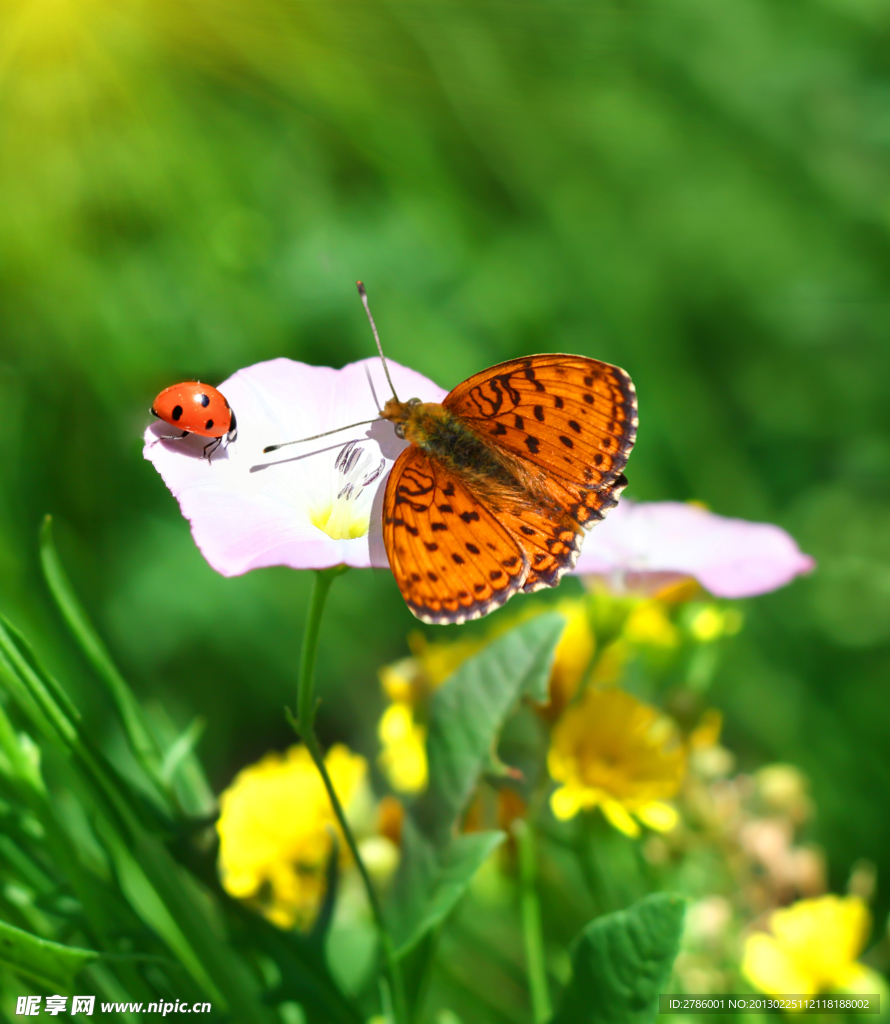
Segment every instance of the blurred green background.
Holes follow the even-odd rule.
[[[663,0],[659,3],[496,0],[318,2],[159,0],[5,0],[0,15],[0,604],[70,677],[77,672],[37,571],[39,520],[50,511],[70,575],[140,696],[159,700],[181,726],[200,713],[209,723],[200,751],[218,788],[252,758],[293,741],[281,709],[291,703],[309,579],[281,568],[226,581],[205,565],[171,496],[140,451],[153,396],[179,378],[220,382],[241,366],[280,355],[336,366],[372,354],[372,342],[353,282],[365,280],[388,354],[449,388],[485,365],[528,352],[569,350],[624,365],[638,384],[641,423],[627,494],[638,499],[700,499],[718,513],[779,522],[820,562],[816,574],[746,607],[747,625],[714,683],[709,701],[727,715],[726,741],[746,765],[793,760],[811,777],[819,813],[813,837],[826,847],[836,890],[860,856],[890,877],[890,702],[886,697],[890,652],[890,301],[890,4],[885,0]],[[352,572],[336,584],[320,650],[321,731],[373,756],[380,695],[374,667],[405,652],[405,634],[416,625],[387,572]],[[100,730],[107,710],[74,695]]]

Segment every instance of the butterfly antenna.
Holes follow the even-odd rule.
[[[315,440],[326,436],[362,425],[365,425],[379,421],[380,417],[376,418],[344,426],[312,436],[268,446],[263,449],[263,453],[269,453],[289,445]]]
[[[367,294],[363,282],[357,281],[357,288],[363,304],[372,329],[383,366],[386,377],[394,397],[398,401],[397,395],[389,373],[387,364],[373,317],[370,310]]]

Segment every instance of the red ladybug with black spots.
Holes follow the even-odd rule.
[[[151,413],[163,421],[182,430],[182,434],[161,436],[166,440],[180,440],[192,434],[213,439],[204,446],[202,457],[210,461],[211,455],[218,449],[224,437],[228,444],[235,440],[237,435],[236,417],[227,400],[217,388],[197,381],[188,381],[173,385],[163,390],[152,403]]]

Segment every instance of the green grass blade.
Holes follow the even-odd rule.
[[[154,703],[144,710],[151,729],[165,753],[161,770],[180,812],[190,819],[205,819],[214,815],[217,809],[215,796],[196,751],[196,746],[200,741],[206,720],[200,716],[192,721],[184,731],[178,728],[162,705]]]
[[[19,975],[60,993],[69,992],[72,979],[85,966],[101,955],[96,951],[67,946],[37,937],[0,920],[0,963]]]
[[[206,969],[199,955],[183,932],[177,917],[166,904],[163,898],[144,871],[138,855],[107,820],[97,819],[96,824],[100,838],[110,854],[114,864],[118,882],[122,890],[139,917],[157,934],[163,937],[172,952],[212,1000],[220,1004],[227,1002]]]
[[[77,644],[106,687],[118,711],[132,752],[148,776],[162,791],[166,790],[161,769],[161,753],[143,717],[142,711],[125,680],[115,665],[108,651],[78,600],[63,568],[53,541],[51,516],[46,516],[40,534],[40,558],[46,582],[60,612]]]
[[[139,794],[129,786],[96,748],[88,731],[83,728],[80,713],[58,682],[41,666],[25,640],[9,622],[0,615],[0,656],[11,669],[16,680],[9,690],[15,698],[24,692],[29,699],[20,704],[26,714],[34,704],[42,714],[35,721],[39,726],[42,720],[49,723],[49,739],[60,745],[77,759],[82,773],[91,780],[97,792],[101,794],[109,811],[131,830],[140,816],[146,823],[152,820]]]
[[[41,666],[11,625],[0,619],[0,652],[17,674],[19,684],[33,699],[52,726],[54,737],[72,756],[83,802],[93,809],[94,823],[113,860],[124,896],[140,919],[167,944],[210,998],[233,1013],[243,1022],[266,1022],[269,1013],[262,1006],[258,984],[252,979],[244,963],[225,943],[210,916],[206,899],[178,866],[158,837],[150,834],[143,825],[138,796],[94,748],[78,712],[57,683]]]

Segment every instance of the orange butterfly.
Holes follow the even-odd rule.
[[[386,484],[383,509],[383,537],[390,565],[404,599],[415,616],[428,623],[459,623],[488,614],[516,593],[554,586],[578,559],[584,529],[603,519],[627,483],[623,471],[634,443],[638,421],[634,385],[625,370],[591,358],[559,354],[542,354],[506,361],[470,377],[437,403],[391,398],[379,415],[394,423],[397,435],[411,442],[395,462]],[[380,348],[363,285],[358,287]]]

